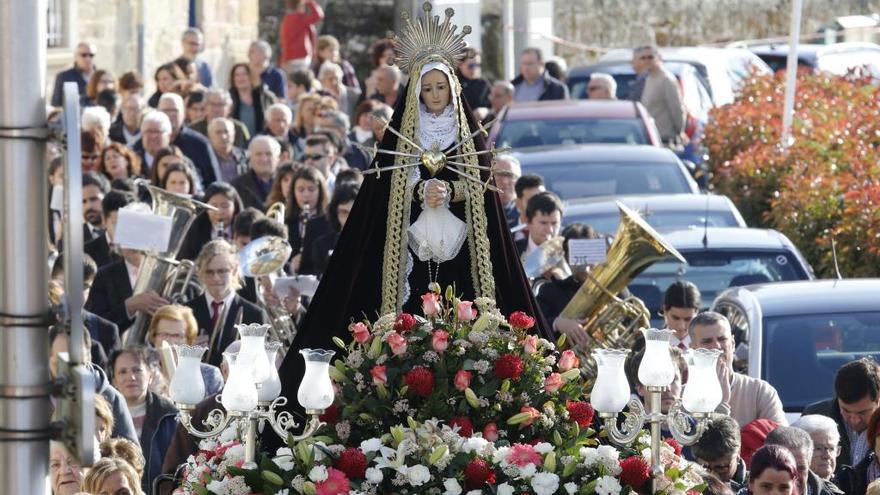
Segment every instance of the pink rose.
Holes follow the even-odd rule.
[[[520,411],[522,413],[529,413],[529,417],[520,423],[520,427],[525,427],[530,425],[534,423],[540,416],[540,412],[536,409],[532,407],[527,406],[523,406]]]
[[[440,296],[432,291],[421,296],[422,300],[422,310],[425,316],[434,316],[440,313],[441,307],[439,302]]]
[[[524,347],[525,353],[531,355],[537,353],[538,341],[538,337],[534,335],[529,335],[524,338],[522,343]]]
[[[448,332],[441,330],[435,330],[432,334],[432,346],[434,350],[439,353],[443,352],[447,349],[448,345],[448,340],[449,336]]]
[[[575,354],[572,350],[564,350],[561,355],[558,362],[558,367],[560,371],[564,372],[579,366],[579,360]]]
[[[371,369],[371,373],[374,385],[383,385],[387,384],[387,377],[386,373],[387,367],[384,365],[376,365]]]
[[[495,422],[490,422],[484,427],[483,432],[483,438],[488,441],[493,442],[497,441],[499,439],[498,428]]]
[[[407,342],[406,338],[401,335],[397,333],[389,333],[387,339],[388,344],[389,344],[394,355],[399,355],[405,353],[407,349]]]
[[[469,387],[471,381],[472,375],[469,371],[463,370],[459,370],[454,377],[454,385],[457,390],[463,391]]]
[[[472,307],[473,302],[469,301],[460,301],[457,306],[457,316],[458,320],[463,321],[469,321],[475,318],[476,312]]]
[[[370,339],[370,334],[369,330],[366,325],[362,322],[358,322],[350,325],[350,330],[352,333],[354,338],[358,343],[363,344]]]
[[[550,393],[554,393],[558,391],[564,383],[561,374],[557,373],[552,373],[548,376],[547,376],[544,382],[544,390]]]

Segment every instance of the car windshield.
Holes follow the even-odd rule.
[[[640,215],[647,220],[650,225],[656,228],[667,227],[684,228],[697,226],[701,227],[705,224],[711,227],[740,227],[735,216],[729,211],[710,211],[707,218],[705,211],[674,211],[676,210],[654,212],[650,211],[646,212],[639,210]],[[611,235],[616,232],[620,217],[617,212],[612,213],[574,214],[566,213],[564,219],[566,224],[580,222],[589,225],[598,232]]]
[[[569,162],[535,167],[530,167],[527,163],[523,163],[524,173],[542,175],[547,189],[556,193],[561,199],[566,200],[588,197],[634,194],[660,194],[693,193],[684,175],[684,170],[675,162],[634,163],[628,162],[604,163],[586,163],[582,164]]]
[[[799,412],[808,404],[828,398],[832,394],[834,375],[843,364],[869,355],[880,362],[880,311],[867,312],[804,314],[764,317],[762,324],[762,377],[777,389],[786,411]],[[804,377],[809,377],[809,386],[805,386]]]
[[[504,123],[496,140],[496,146],[507,146],[515,149],[534,146],[606,143],[629,144],[650,144],[642,121],[636,118],[603,118],[599,119],[585,118],[583,119],[534,120],[522,120],[508,121]]]
[[[757,283],[802,280],[807,278],[795,257],[789,252],[708,251],[686,252],[681,253],[688,262],[683,264],[672,258],[654,263],[632,281],[628,287],[631,293],[643,300],[652,314],[652,318],[659,318],[663,295],[670,284],[680,279],[694,283],[699,289],[704,307],[708,307],[720,292],[730,287],[749,285]]]

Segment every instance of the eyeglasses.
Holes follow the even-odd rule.
[[[82,154],[81,157],[82,160],[96,160],[100,158],[100,154]]]
[[[650,60],[654,59],[654,55],[644,55],[639,57],[640,60]]]
[[[223,269],[214,270],[212,269],[204,269],[205,276],[209,278],[215,276],[226,277],[233,271],[227,267]]]
[[[814,453],[826,453],[835,456],[840,452],[840,445],[834,446],[814,446]]]
[[[91,58],[95,56],[95,54],[93,53],[79,53],[78,56],[85,58]]]
[[[469,63],[471,64],[467,64],[470,69],[473,69],[481,67],[481,63]]]
[[[598,91],[604,89],[604,87],[602,86],[590,86],[586,89],[589,91]]]
[[[304,155],[303,156],[303,160],[320,160],[326,157],[328,155],[322,154],[306,154]]]
[[[158,337],[167,340],[180,340],[185,339],[186,336],[184,334],[172,333],[160,332],[155,335]]]

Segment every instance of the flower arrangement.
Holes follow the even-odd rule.
[[[491,300],[461,301],[450,290],[422,295],[424,317],[405,314],[383,316],[373,323],[359,322],[350,325],[351,343],[335,342],[348,353],[331,367],[331,377],[338,388],[337,403],[321,418],[329,424],[323,434],[278,450],[274,457],[260,456],[258,469],[243,469],[227,458],[225,471],[215,468],[207,455],[194,456],[187,468],[188,495],[255,493],[315,495],[433,494],[452,495],[468,494],[607,495],[646,493],[649,488],[650,447],[645,433],[630,450],[602,444],[592,427],[594,412],[587,399],[576,354],[560,349],[565,338],[554,344],[529,333],[535,319],[518,311],[504,318]],[[699,467],[682,459],[673,445],[666,445],[661,455],[664,473],[659,494],[699,494],[704,487]]]

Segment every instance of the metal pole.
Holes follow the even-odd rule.
[[[508,81],[512,80],[515,76],[515,60],[514,55],[515,51],[514,42],[514,7],[513,0],[504,0],[502,4],[502,25],[503,69],[504,79]]]
[[[799,34],[801,22],[802,4],[802,0],[794,0],[792,4],[789,49],[787,57],[786,74],[786,87],[783,112],[783,127],[781,137],[781,146],[786,149],[793,141],[791,130],[793,119],[797,80],[797,54],[799,42]]]
[[[48,472],[49,384],[47,314],[47,186],[45,160],[46,115],[45,110],[46,2],[29,0],[6,0],[0,3],[0,71],[3,75],[3,85],[0,91],[0,253],[0,361],[0,382],[3,398],[0,402],[0,478],[3,493],[40,493]]]
[[[660,456],[662,440],[661,424],[664,418],[661,408],[662,394],[666,387],[657,387],[649,386],[646,398],[647,402],[647,418],[650,423],[651,443],[651,455],[652,493],[656,493],[657,489],[657,479],[663,475],[664,471]]]

